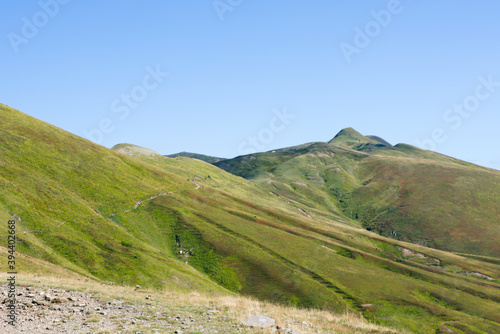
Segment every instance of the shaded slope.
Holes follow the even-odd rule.
[[[381,137],[368,135],[369,136],[365,136],[368,138],[376,141],[388,147],[392,147],[392,145],[388,142],[382,138]]]

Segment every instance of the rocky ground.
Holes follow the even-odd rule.
[[[8,283],[0,286],[0,334],[28,333],[32,334],[45,333],[135,333],[162,333],[185,334],[228,333],[279,334],[374,333],[382,334],[397,333],[397,331],[368,323],[357,315],[352,313],[338,315],[325,311],[293,308],[288,306],[259,301],[246,297],[192,292],[145,290],[140,287],[118,286],[109,282],[99,282],[80,277],[42,277],[38,275],[25,275],[18,278],[18,284],[9,287]],[[16,300],[16,313],[15,326],[9,324],[10,305],[9,288],[15,292]]]
[[[0,321],[0,333],[157,333],[234,333],[247,332],[246,328],[223,315],[218,310],[199,307],[187,307],[182,309],[169,308],[158,303],[149,296],[146,296],[144,302],[134,305],[126,303],[122,300],[116,299],[106,302],[101,301],[91,294],[83,292],[49,288],[45,289],[25,286],[17,286],[16,290],[17,298],[17,313],[16,326],[9,325],[7,306],[9,302],[6,285],[0,287]]]

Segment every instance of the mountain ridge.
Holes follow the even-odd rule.
[[[224,158],[220,158],[218,157],[201,154],[188,152],[183,151],[178,153],[166,155],[163,155],[170,158],[183,157],[192,158],[204,161],[210,163],[215,163],[226,159]]]
[[[340,213],[356,220],[366,228],[390,237],[393,231],[403,230],[402,240],[430,244],[437,248],[461,252],[471,252],[480,255],[500,255],[500,248],[495,245],[494,238],[498,237],[499,215],[500,174],[496,170],[471,164],[451,157],[405,144],[391,145],[379,137],[372,140],[349,127],[340,131],[333,139],[326,143],[319,142],[228,159],[214,164],[225,170],[248,179],[277,194],[326,211]],[[474,242],[453,232],[454,227],[483,235]],[[477,182],[483,201],[475,200],[476,195],[470,191],[470,182]],[[447,232],[441,230],[430,221],[440,220],[446,223],[451,234],[442,239]],[[476,229],[467,228],[467,219],[481,222]],[[481,214],[466,202],[474,200],[486,215]],[[407,215],[408,221],[417,220],[419,225],[411,227],[401,215]],[[438,204],[432,204],[416,193],[426,194]],[[455,198],[458,205],[446,202],[446,198]],[[398,194],[388,195],[391,188],[398,189]],[[432,192],[424,188],[424,184],[437,190]],[[440,218],[436,213],[440,211],[447,213]],[[423,214],[419,212],[419,207],[428,211]],[[457,177],[463,180],[457,188]],[[488,239],[488,244],[479,245]],[[298,188],[297,184],[307,185]],[[426,174],[422,170],[432,171]]]

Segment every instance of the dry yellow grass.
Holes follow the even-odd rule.
[[[189,300],[191,304],[202,306],[215,307],[225,313],[230,317],[240,322],[252,316],[262,314],[269,316],[277,320],[277,324],[282,327],[289,328],[302,333],[311,332],[344,333],[399,333],[397,331],[370,323],[355,313],[336,314],[322,310],[310,309],[303,309],[261,301],[242,296],[208,296],[200,294],[192,294],[188,295],[176,295],[181,300]]]
[[[321,310],[309,309],[303,309],[261,301],[249,297],[233,295],[210,294],[198,292],[154,291],[150,290],[136,289],[134,287],[110,285],[83,277],[68,276],[66,272],[59,275],[43,275],[23,274],[18,275],[17,284],[45,287],[60,288],[87,292],[92,293],[105,301],[118,298],[134,304],[146,303],[145,296],[150,296],[148,300],[165,306],[177,308],[181,313],[183,307],[197,307],[214,312],[214,317],[221,317],[221,321],[231,319],[239,323],[252,316],[262,314],[269,316],[276,319],[276,324],[284,328],[289,328],[302,334],[307,333],[402,333],[393,329],[376,325],[368,322],[357,314],[352,313],[336,314]],[[271,333],[271,331],[254,330],[255,333]]]

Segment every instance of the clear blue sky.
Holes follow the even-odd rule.
[[[352,127],[362,133],[379,135],[393,144],[401,142],[427,148],[482,165],[500,169],[500,19],[500,1],[488,1],[347,1],[221,0],[193,1],[153,0],[149,1],[41,0],[4,2],[0,14],[0,102],[83,137],[93,130],[91,138],[107,147],[124,142],[151,148],[163,154],[188,151],[230,158],[257,149],[268,150],[314,141],[327,141],[344,127]],[[294,117],[282,121],[274,114],[285,110]]]

